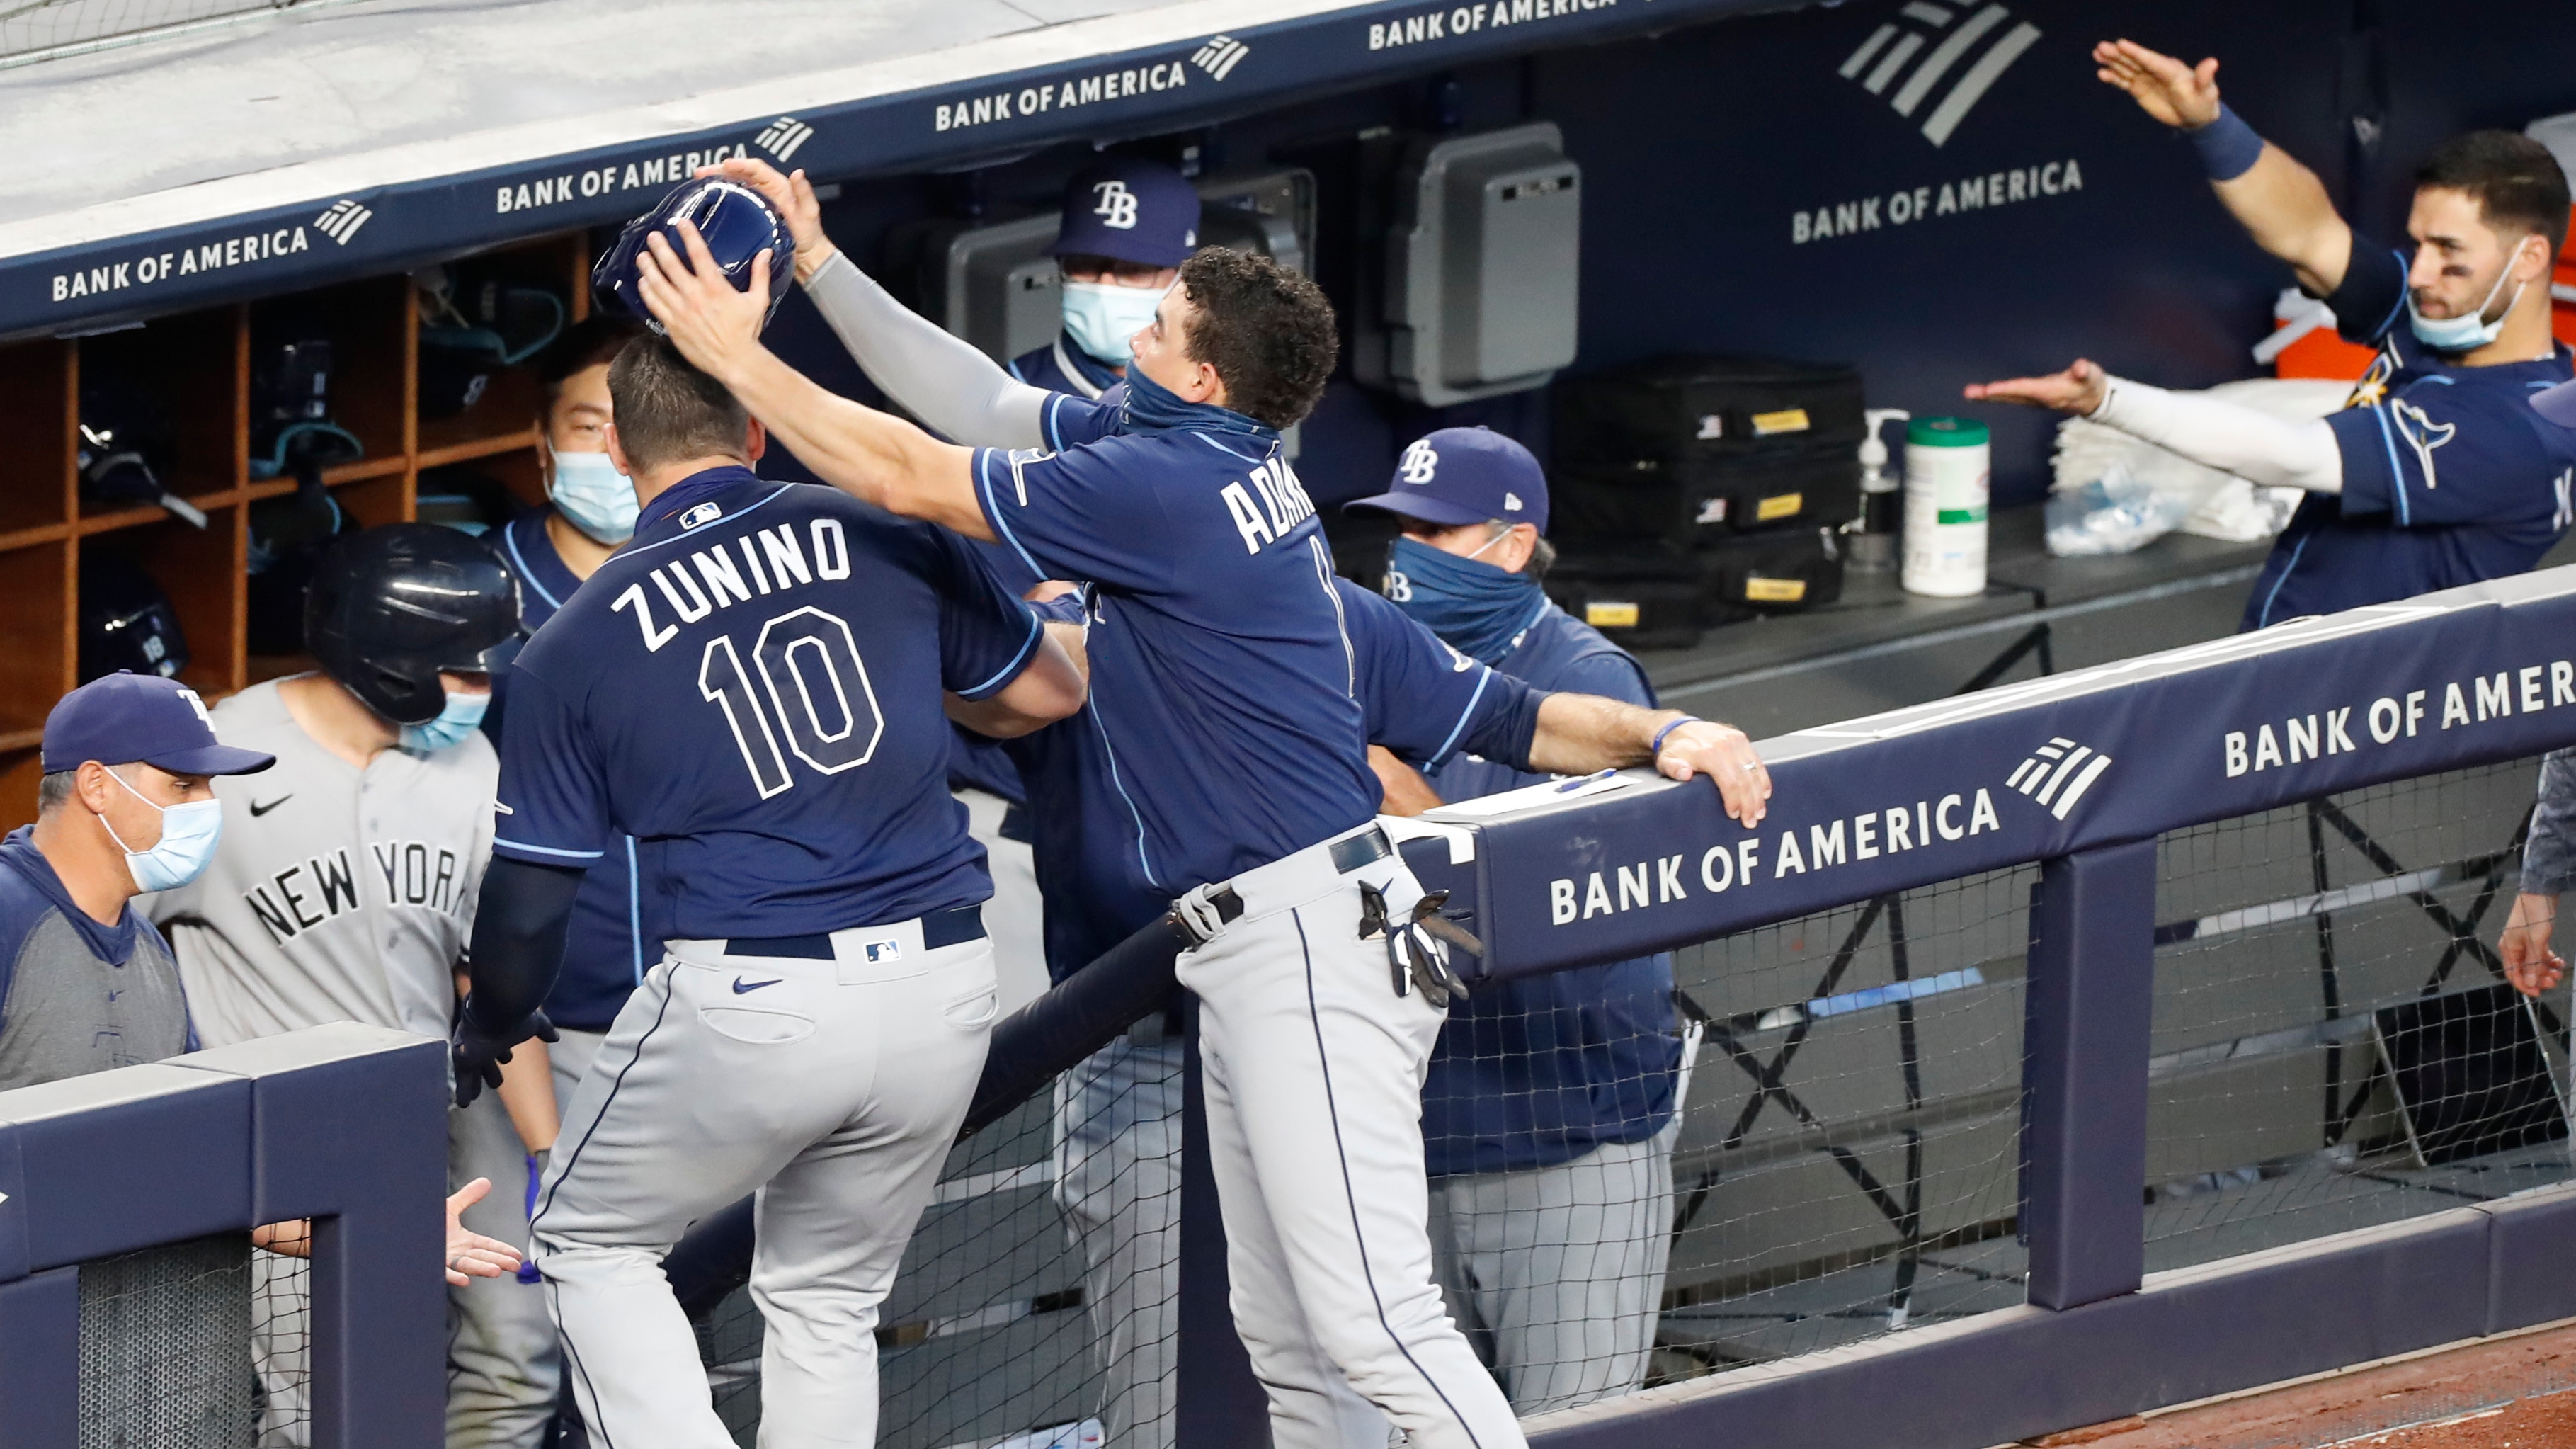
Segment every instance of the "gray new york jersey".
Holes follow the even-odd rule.
[[[363,773],[319,745],[292,720],[273,681],[232,696],[211,711],[216,734],[226,744],[274,753],[278,764],[266,773],[217,780],[225,821],[214,864],[192,884],[146,899],[173,945],[201,1041],[210,1048],[335,1021],[356,1021],[444,1039],[454,999],[453,974],[464,954],[491,841],[498,768],[496,754],[480,732],[430,755],[392,748],[378,753]]]

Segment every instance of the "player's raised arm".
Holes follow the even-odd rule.
[[[935,439],[918,427],[827,391],[789,367],[761,344],[759,334],[768,312],[767,256],[756,258],[749,290],[738,291],[722,276],[696,229],[684,220],[675,224],[690,255],[684,260],[657,231],[636,259],[640,294],[686,360],[724,384],[754,417],[827,483],[891,513],[936,523],[966,536],[989,541],[995,537],[976,499],[971,472],[972,450]]]
[[[784,175],[763,160],[740,158],[700,170],[700,176],[718,174],[758,191],[779,209],[795,242],[796,279],[870,380],[904,409],[949,438],[971,445],[1009,448],[1042,446],[1041,416],[1048,393],[1017,380],[975,348],[894,299],[833,244],[823,232],[819,203],[803,170]]]
[[[2315,296],[2328,296],[2340,286],[2350,257],[2353,235],[2315,174],[2278,147],[2267,143],[2220,101],[2215,57],[2192,66],[2126,39],[2097,44],[2092,54],[2101,80],[2128,93],[2150,117],[2189,136],[2199,151],[2215,193],[2261,248],[2291,264],[2302,287]]]

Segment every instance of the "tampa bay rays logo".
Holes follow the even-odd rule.
[[[1099,195],[1093,213],[1103,218],[1102,224],[1113,229],[1132,229],[1137,223],[1140,198],[1120,180],[1112,179],[1095,184],[1092,189]]]
[[[2006,785],[2048,808],[2062,822],[2112,763],[2112,758],[2065,737],[2053,737],[2024,760],[2007,779]]]
[[[2344,402],[2345,409],[2376,406],[2386,399],[2389,384],[2400,363],[2395,354],[2395,344],[2393,336],[2380,347]]]
[[[1437,452],[1424,440],[1416,440],[1407,447],[1400,458],[1399,475],[1403,482],[1417,486],[1427,485],[1434,480],[1438,461]]]
[[[2397,430],[2418,456],[2426,488],[2439,487],[2433,455],[2434,451],[2451,441],[2457,431],[2458,424],[2434,422],[2419,405],[2399,399],[2391,405],[2391,415]]]
[[[1859,81],[1871,95],[1882,95],[1904,75],[1889,104],[1899,116],[1911,118],[1964,60],[1969,63],[1922,123],[1919,131],[1935,147],[1942,146],[1994,83],[2040,38],[2041,32],[2030,23],[2017,23],[1989,43],[1989,39],[2011,16],[2003,6],[1991,4],[1982,7],[1911,0],[1899,12],[1899,21],[1880,25],[1839,67],[1839,76]]]

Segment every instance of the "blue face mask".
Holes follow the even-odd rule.
[[[1062,287],[1063,326],[1084,353],[1112,367],[1124,367],[1132,361],[1132,337],[1151,322],[1167,289],[1125,286],[1112,283],[1089,283],[1066,280]]]
[[[550,446],[553,473],[549,494],[558,512],[584,534],[602,544],[620,545],[632,538],[640,507],[631,478],[618,472],[606,453],[553,451]]]
[[[448,691],[445,706],[437,717],[424,723],[401,725],[400,742],[405,749],[423,752],[435,752],[459,744],[483,722],[490,700],[489,692],[470,694]]]
[[[1500,661],[1547,606],[1538,582],[1473,558],[1449,554],[1411,537],[1399,537],[1391,547],[1383,588],[1385,596],[1457,650],[1490,666]]]
[[[1216,405],[1188,402],[1153,380],[1140,369],[1131,369],[1125,381],[1127,390],[1122,409],[1121,432],[1154,432],[1168,430],[1187,430],[1244,436],[1266,445],[1278,439],[1277,431],[1243,414]]]
[[[2500,334],[2504,320],[2519,302],[2525,287],[2517,285],[2512,298],[2491,322],[2484,314],[2494,304],[2522,251],[2519,242],[2484,300],[2473,310],[2456,317],[2436,319],[2424,317],[2417,311],[2413,292],[2410,288],[2406,301],[2412,333],[2429,348],[2446,352],[2465,352],[2493,343]]]
[[[212,799],[159,807],[110,770],[110,777],[132,794],[160,812],[162,822],[161,839],[147,851],[132,851],[102,815],[101,823],[125,854],[130,874],[142,892],[170,890],[193,881],[211,862],[221,835],[222,811],[221,802]]]

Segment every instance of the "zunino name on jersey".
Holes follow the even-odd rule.
[[[323,857],[309,858],[273,874],[244,894],[244,902],[279,946],[363,905],[353,865],[345,848]],[[461,916],[464,903],[462,892],[463,861],[453,849],[418,840],[371,841],[369,849],[384,885],[386,904]]]
[[[828,517],[811,520],[806,538],[800,538],[792,523],[753,530],[733,538],[731,551],[722,541],[652,568],[646,578],[681,623],[695,623],[733,605],[822,580],[847,579],[851,573],[848,543],[840,520]],[[612,602],[612,611],[632,614],[648,652],[657,652],[678,636],[680,625],[660,623],[643,580],[629,584]],[[810,561],[805,545],[808,537],[812,544]]]

